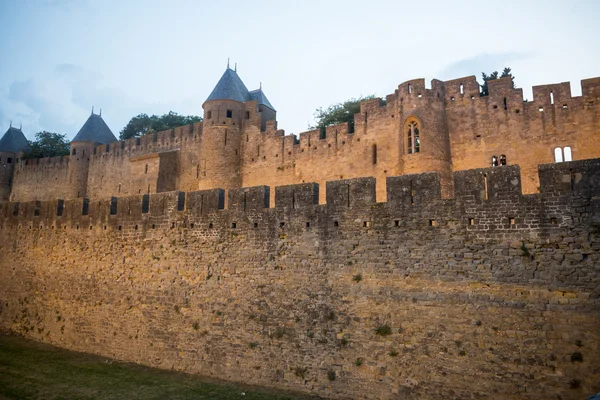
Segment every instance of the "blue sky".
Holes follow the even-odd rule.
[[[251,91],[261,84],[267,96],[278,112],[279,127],[290,133],[303,132],[312,121],[315,109],[362,95],[386,96],[405,80],[418,78],[447,80],[512,67],[516,83],[530,100],[532,85],[571,81],[574,95],[581,95],[579,80],[600,75],[600,1],[529,0],[496,2],[427,0],[405,2],[397,0],[285,1],[111,0],[0,0],[0,131],[5,131],[11,119],[14,125],[22,124],[28,139],[41,130],[65,133],[72,139],[95,105],[116,136],[130,118],[140,113],[161,114],[172,110],[181,114],[202,115],[202,104],[224,71],[228,56],[238,67],[238,73]]]

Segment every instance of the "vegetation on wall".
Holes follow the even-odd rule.
[[[367,96],[349,99],[341,103],[331,105],[325,109],[321,108],[316,109],[314,116],[315,120],[315,124],[309,127],[309,129],[319,129],[324,130],[325,127],[332,125],[349,122],[352,125],[354,121],[354,115],[360,112],[360,102],[366,100],[375,98],[374,94]]]
[[[500,75],[497,70],[488,75],[484,72],[482,72],[482,78],[484,82],[481,86],[481,96],[489,96],[488,85],[488,81],[506,77],[510,77],[512,82],[512,88],[515,88],[514,77],[512,74],[510,67],[505,67]]]
[[[190,115],[186,116],[177,114],[176,112],[170,111],[170,112],[161,116],[155,115],[149,116],[143,113],[132,118],[128,123],[120,132],[120,141],[134,137],[138,137],[143,135],[191,124],[203,121],[202,117],[194,115]]]
[[[67,156],[70,152],[69,142],[66,135],[52,132],[43,131],[35,134],[35,141],[29,141],[29,149],[25,151],[22,158],[25,159],[62,156]]]

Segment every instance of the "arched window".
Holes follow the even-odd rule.
[[[563,161],[567,162],[572,161],[572,151],[570,146],[567,146],[563,148],[558,147],[554,149],[555,162],[563,162]]]
[[[561,162],[563,161],[562,150],[560,147],[556,147],[554,151],[555,158],[555,162]]]
[[[414,121],[410,121],[408,125],[407,133],[408,143],[408,154],[419,153],[420,151],[420,144],[419,127],[418,122]]]
[[[494,167],[498,166],[498,157],[494,155],[491,159],[491,163],[492,167]]]
[[[500,165],[507,165],[506,157],[503,153],[500,157],[499,162],[500,160]]]

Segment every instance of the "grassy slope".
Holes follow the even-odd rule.
[[[67,351],[47,345],[0,333],[0,399],[188,399],[248,399],[278,400],[289,399],[309,399],[305,397],[235,384],[211,381],[187,374],[150,368],[134,364],[117,362],[99,356]]]

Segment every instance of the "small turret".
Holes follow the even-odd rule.
[[[19,129],[12,127],[12,122],[9,128],[0,140],[0,200],[8,200],[11,192],[15,164],[17,160],[18,154],[24,152],[29,147],[29,143],[26,138],[21,129]]]
[[[265,129],[267,120],[275,119],[275,110],[265,95],[261,88],[249,92],[235,70],[228,67],[203,105],[204,110],[203,145],[203,163],[204,169],[203,176],[200,177],[199,188],[213,188],[218,186],[226,189],[240,187],[241,183],[240,163],[241,157],[241,137],[245,126],[250,120],[250,116],[260,112],[261,118],[261,130]],[[250,110],[246,103],[256,101],[256,110]]]
[[[100,115],[94,113],[92,108],[92,113],[80,130],[70,143],[70,149],[69,180],[70,186],[68,198],[72,198],[85,197],[87,193],[87,186],[90,158],[93,153],[95,146],[102,144],[106,144],[117,141],[117,139]]]

